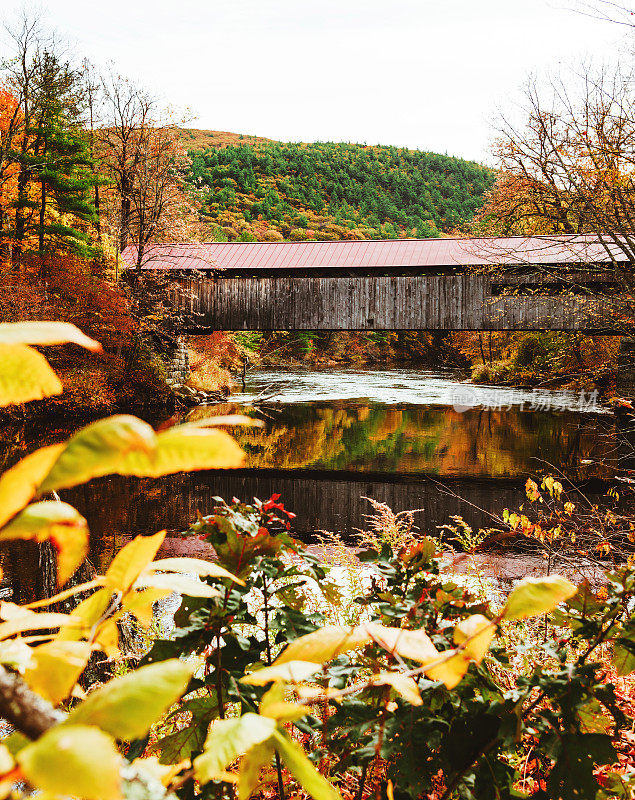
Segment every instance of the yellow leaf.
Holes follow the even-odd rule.
[[[59,725],[50,729],[34,742],[21,749],[15,757],[29,783],[36,788],[66,797],[70,795],[85,800],[119,800],[121,793],[120,768],[123,762],[110,736],[96,728],[83,725]]]
[[[173,592],[192,597],[203,597],[210,598],[219,596],[221,593],[218,589],[200,581],[192,579],[182,575],[174,573],[166,574],[153,574],[143,573],[135,583],[135,588],[151,587],[168,589]]]
[[[393,654],[397,654],[403,658],[408,658],[424,664],[429,661],[433,661],[439,657],[439,653],[429,637],[423,630],[410,631],[397,628],[389,628],[370,622],[367,627],[374,641],[389,652]]]
[[[273,736],[273,742],[285,765],[304,789],[316,800],[341,800],[340,794],[316,769],[307,757],[302,747],[293,740],[276,730]]]
[[[160,548],[166,535],[166,531],[161,531],[152,536],[138,536],[120,550],[113,560],[105,576],[109,586],[115,591],[127,592],[153,559]]]
[[[204,561],[201,559],[185,557],[171,557],[157,560],[148,566],[148,571],[184,572],[196,574],[200,577],[210,577],[227,578],[242,585],[246,585],[243,581],[216,563]]]
[[[466,642],[465,647],[462,652],[477,663],[480,663],[487,652],[495,635],[495,626],[485,616],[478,614],[474,614],[457,624],[454,631],[454,641],[457,646]]]
[[[0,639],[5,639],[18,633],[26,631],[39,630],[74,625],[75,623],[71,616],[63,614],[50,612],[36,613],[28,611],[27,613],[0,624]]]
[[[426,674],[430,679],[443,682],[448,689],[451,689],[458,685],[467,671],[469,666],[470,660],[463,652],[458,652],[451,656],[443,663],[426,671]],[[442,652],[439,656],[443,656]]]
[[[137,458],[144,464],[156,449],[157,437],[151,426],[136,417],[128,415],[115,415],[92,423],[77,432],[64,444],[63,449],[57,460],[38,488],[41,493],[72,487],[98,477],[110,474],[145,474],[126,472],[126,463]]]
[[[65,641],[53,641],[33,648],[31,662],[24,674],[24,679],[32,689],[55,705],[68,697],[84,669],[91,654],[91,646],[88,642]]]
[[[13,639],[0,642],[0,663],[8,666],[21,673],[25,670],[31,659],[33,650],[21,639]]]
[[[100,625],[94,639],[96,645],[110,658],[115,658],[120,655],[119,644],[119,630],[116,623],[116,618],[112,617]]]
[[[285,687],[283,683],[277,682],[266,692],[261,701],[259,707],[259,713],[263,716],[276,720],[279,725],[294,721],[301,718],[312,711],[308,706],[285,701]]]
[[[226,719],[213,721],[210,727],[203,754],[197,757],[193,763],[197,780],[204,784],[218,778],[237,757],[247,752],[253,747],[267,741],[273,734],[276,728],[275,720],[249,712],[238,718]]]
[[[63,585],[74,573],[84,560],[88,552],[89,531],[85,518],[70,505],[59,501],[33,503],[16,516],[0,532],[0,541],[15,539],[32,539],[38,542],[51,540],[58,552],[57,567],[58,585]]]
[[[101,352],[102,348],[99,343],[82,333],[80,329],[71,323],[61,322],[27,321],[29,322],[5,323],[0,323],[0,343],[4,344],[51,345],[69,343],[74,343],[94,352]]]
[[[137,770],[151,776],[165,786],[169,786],[172,781],[181,771],[190,767],[190,763],[189,758],[176,764],[161,764],[156,756],[141,758],[136,758],[131,762]]]
[[[7,406],[13,404],[19,404],[41,399],[63,393],[62,384],[44,356],[29,346],[22,344],[0,344],[0,406]]]
[[[269,682],[274,681],[300,682],[306,679],[322,669],[322,665],[317,663],[304,661],[289,661],[281,664],[277,663],[269,667],[266,667],[241,678],[240,681],[252,685],[264,685]]]
[[[369,643],[373,639],[365,626],[352,627],[328,625],[316,631],[301,637],[290,644],[274,662],[275,665],[296,661],[303,661],[324,663],[349,650],[354,649]]]
[[[68,725],[94,725],[120,739],[129,740],[145,735],[150,728],[185,691],[192,675],[192,667],[176,658],[144,666],[101,686],[89,695],[85,701],[73,709],[68,718]]]
[[[223,431],[193,428],[183,425],[172,428],[157,434],[157,446],[152,458],[141,464],[138,471],[131,471],[124,473],[152,477],[157,477],[174,472],[198,469],[221,469],[241,467],[245,459],[244,453],[232,437]]]
[[[207,417],[185,423],[183,427],[187,426],[191,428],[202,427],[233,426],[241,426],[264,427],[264,421],[259,419],[237,414],[221,415],[211,417]]]
[[[494,627],[483,615],[473,615],[455,626],[454,637],[455,644],[460,645],[466,642],[465,647],[449,657],[447,661],[426,671],[426,675],[433,680],[440,680],[451,690],[461,681],[468,669],[471,661],[480,662],[489,648],[495,633]],[[442,657],[443,653],[438,654]]]
[[[153,604],[171,594],[171,589],[150,588],[137,592],[128,592],[122,605],[124,611],[132,613],[142,625],[149,628],[153,620]]]
[[[13,757],[11,753],[6,746],[0,744],[0,774],[3,775],[10,771],[14,766],[15,762]]]
[[[90,581],[70,587],[56,594],[51,597],[36,601],[25,605],[24,608],[33,609],[49,606],[66,599],[76,594],[82,593],[102,585],[104,581],[101,576]]]
[[[396,672],[382,673],[374,676],[370,679],[374,685],[389,685],[404,699],[411,704],[417,706],[422,705],[423,701],[416,683],[413,678]]]
[[[284,724],[289,722],[293,722],[311,713],[310,707],[305,705],[295,703],[283,702],[277,703],[270,703],[265,709],[261,711],[262,715],[276,720],[280,724]]]
[[[73,621],[74,627],[63,628],[56,637],[59,640],[77,640],[88,634],[92,628],[96,625],[103,616],[108,608],[112,597],[112,592],[108,589],[100,589],[85,599],[71,612],[70,617]]]
[[[554,575],[541,578],[535,578],[527,577],[520,581],[509,596],[504,612],[504,618],[509,619],[521,619],[551,611],[561,602],[573,596],[577,591],[577,587],[566,579],[558,575]]]
[[[239,768],[238,793],[238,800],[247,800],[255,790],[258,784],[259,777],[263,769],[270,765],[274,754],[274,748],[267,742],[255,746],[250,749],[241,760]]]
[[[64,448],[64,444],[58,444],[39,449],[23,459],[10,469],[3,473],[0,479],[0,525],[3,525],[19,511],[23,509],[36,493],[39,485],[46,476]]]

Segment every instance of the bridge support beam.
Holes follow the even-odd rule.
[[[166,366],[166,377],[169,382],[177,384],[182,384],[188,379],[190,372],[189,355],[186,336],[181,335],[177,337],[174,346],[167,351],[164,355],[164,359]]]

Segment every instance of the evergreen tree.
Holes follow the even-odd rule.
[[[93,255],[93,250],[86,230],[87,224],[95,221],[96,213],[90,196],[95,180],[88,133],[82,126],[82,113],[84,109],[83,93],[79,75],[66,64],[60,63],[54,53],[45,52],[42,58],[38,102],[40,114],[34,134],[39,144],[39,162],[36,173],[40,186],[40,205],[37,226],[39,252],[67,250],[86,256]]]

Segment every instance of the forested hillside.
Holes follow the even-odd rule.
[[[191,165],[185,177],[199,200],[201,212],[213,226],[215,237],[220,240],[320,240],[438,236],[470,220],[483,204],[484,193],[493,185],[494,172],[476,163],[448,156],[405,149],[333,142],[306,144],[284,143],[218,132],[186,131],[183,135],[184,144],[190,148]]]

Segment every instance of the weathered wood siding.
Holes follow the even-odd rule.
[[[493,296],[491,289],[491,277],[465,274],[453,276],[377,277],[183,278],[181,291],[175,293],[171,301],[185,313],[188,329],[237,330],[531,330],[609,331],[618,329],[609,299],[576,295],[537,295]]]

